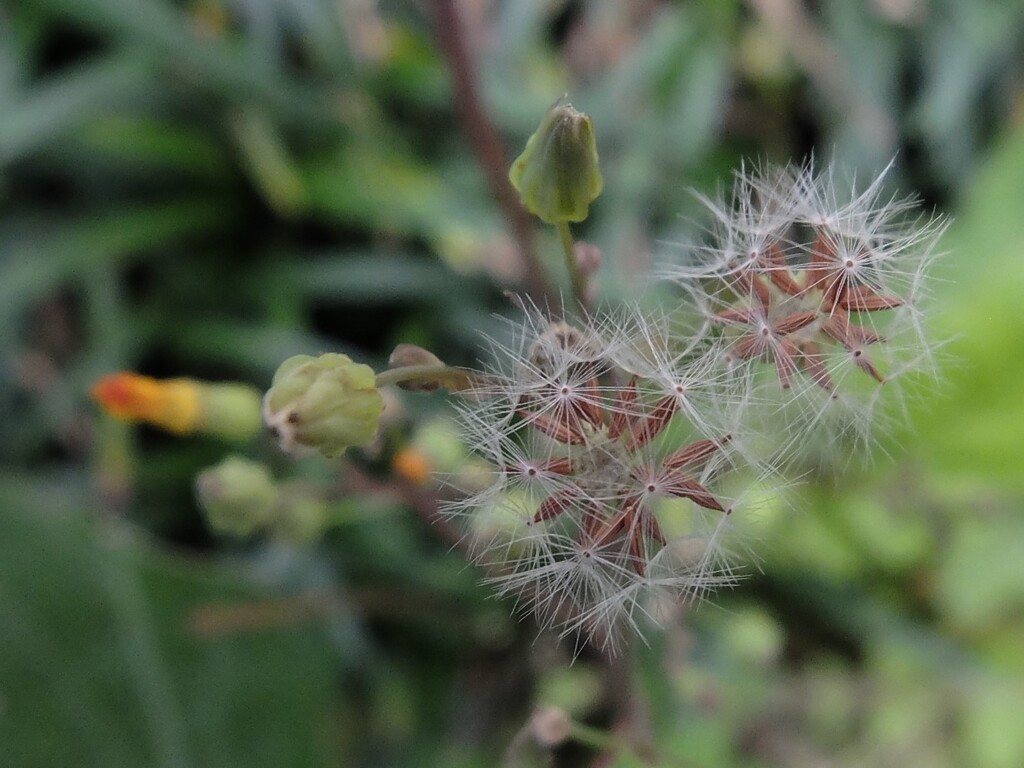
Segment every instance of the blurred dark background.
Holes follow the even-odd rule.
[[[1024,100],[1024,4],[1016,0],[721,0],[716,2],[512,0],[4,0],[0,10],[0,742],[2,766],[443,766],[546,765],[1018,767],[1024,764],[1024,398]],[[438,472],[459,465],[441,397],[408,398],[393,409],[380,446],[338,465],[282,458],[268,439],[243,447],[108,422],[87,397],[92,381],[113,370],[268,384],[275,367],[290,354],[340,351],[379,367],[399,340],[425,345],[458,365],[476,361],[482,332],[502,332],[494,315],[514,311],[502,291],[532,289],[526,252],[561,276],[556,237],[501,200],[502,163],[514,158],[549,105],[563,93],[594,118],[606,188],[577,234],[602,248],[601,301],[630,300],[651,264],[700,233],[696,190],[713,194],[743,160],[799,161],[813,152],[865,181],[896,157],[892,191],[919,193],[926,209],[952,216],[935,291],[935,335],[949,339],[945,382],[881,447],[872,465],[827,478],[808,477],[784,505],[767,503],[747,525],[757,560],[747,581],[696,612],[682,612],[617,663],[557,643],[476,586],[479,575],[413,511],[435,489],[402,475],[393,458],[410,445]],[[195,472],[238,450],[312,483],[340,483],[324,539],[306,546],[225,540],[208,532],[192,495]],[[579,739],[550,753],[531,741],[530,715],[544,705],[561,707],[581,723],[621,734],[613,749]]]

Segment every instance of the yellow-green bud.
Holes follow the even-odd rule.
[[[200,391],[200,422],[199,429],[204,432],[239,442],[248,441],[262,432],[261,406],[261,392],[251,385],[238,383],[217,383],[204,385]]]
[[[527,209],[547,223],[580,222],[587,218],[590,203],[599,195],[603,188],[593,127],[590,117],[560,99],[546,114],[537,130],[529,139],[525,149],[512,165],[509,177]]]
[[[235,382],[213,383],[187,378],[160,380],[126,371],[105,376],[94,385],[91,393],[105,411],[117,419],[130,422],[145,422],[179,435],[203,433],[241,442],[254,438],[261,432],[260,391],[249,385]]]
[[[271,522],[279,493],[266,467],[256,462],[237,456],[229,456],[220,463],[199,473],[195,482],[197,498],[211,529],[220,533],[242,537],[247,536],[263,528]]]
[[[294,544],[306,544],[319,538],[330,523],[327,501],[313,489],[301,483],[292,483],[283,490],[278,502],[272,527],[276,537]]]
[[[312,449],[328,457],[340,455],[349,447],[367,444],[374,439],[383,407],[383,400],[376,387],[374,371],[368,366],[355,363],[344,354],[330,353],[318,357],[299,355],[286,360],[275,374],[271,388],[264,397],[263,408],[264,421],[277,435],[281,448],[286,451]]]

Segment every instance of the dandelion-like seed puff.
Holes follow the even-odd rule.
[[[807,166],[739,172],[730,201],[706,202],[714,218],[710,243],[665,272],[703,317],[697,328],[680,329],[671,311],[659,316],[641,308],[567,324],[529,312],[514,344],[492,344],[493,365],[475,386],[458,414],[464,441],[492,467],[489,485],[445,506],[448,516],[464,519],[475,558],[489,566],[491,584],[562,634],[581,634],[613,648],[624,629],[640,633],[656,597],[690,602],[734,581],[732,522],[737,510],[736,469],[759,481],[796,458],[843,456],[867,443],[878,422],[892,414],[880,406],[887,399],[902,406],[904,377],[931,369],[934,346],[927,337],[923,312],[927,274],[944,221],[912,214],[916,201],[882,197],[884,174],[862,191],[839,192],[834,173]]]
[[[885,197],[883,187],[889,167],[863,190],[841,188],[831,167],[818,171],[811,165],[738,171],[730,200],[703,200],[714,217],[709,244],[695,252],[689,264],[665,268],[666,277],[682,286],[705,314],[711,332],[726,342],[722,364],[747,379],[763,402],[761,431],[770,434],[777,457],[842,461],[868,444],[880,425],[900,415],[909,378],[934,375],[934,342],[928,338],[924,315],[928,274],[946,221],[920,214],[915,198]]]
[[[727,558],[726,534],[735,504],[719,487],[719,478],[736,462],[738,417],[744,406],[726,374],[714,371],[716,355],[695,353],[688,343],[677,344],[669,324],[634,311],[575,325],[530,317],[516,346],[493,344],[496,363],[460,410],[463,440],[491,466],[491,483],[486,489],[446,506],[448,515],[466,519],[474,554],[491,569],[490,583],[563,634],[579,632],[612,646],[623,627],[639,631],[653,595],[666,594],[677,600],[700,598],[712,588],[735,580]]]

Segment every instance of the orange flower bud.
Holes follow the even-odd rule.
[[[121,372],[104,377],[93,386],[92,395],[107,413],[117,419],[130,422],[144,422],[179,435],[201,433],[241,442],[251,439],[262,430],[260,393],[252,386],[236,382],[212,383],[184,378],[161,380],[128,372]]]
[[[104,377],[95,384],[91,392],[93,397],[109,415],[123,421],[148,423],[177,434],[187,434],[196,430],[200,412],[200,388],[197,382],[187,379],[159,380],[129,372],[122,372]]]
[[[400,450],[395,455],[392,462],[392,468],[397,475],[414,484],[419,485],[424,484],[431,476],[431,466],[428,458],[423,452],[411,447]]]

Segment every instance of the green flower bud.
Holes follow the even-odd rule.
[[[279,493],[266,467],[256,462],[237,456],[229,456],[220,463],[199,473],[195,483],[197,498],[211,529],[217,532],[242,537],[250,535],[271,522]]]
[[[330,524],[329,511],[326,500],[313,489],[301,483],[293,483],[285,487],[280,497],[272,527],[275,537],[296,545],[309,543],[319,538]]]
[[[587,218],[590,204],[600,193],[603,187],[592,121],[589,116],[576,110],[560,99],[546,114],[537,130],[529,139],[525,149],[512,165],[509,177],[526,208],[546,223],[581,222]]]
[[[199,393],[200,412],[197,430],[238,442],[248,441],[262,432],[261,405],[261,392],[249,384],[231,383],[203,384]]]
[[[351,446],[365,445],[374,439],[383,407],[383,400],[376,387],[374,371],[368,366],[356,363],[343,354],[329,353],[318,357],[299,355],[286,360],[275,374],[271,388],[264,397],[263,408],[264,421],[277,435],[282,450],[295,451],[303,448],[315,450],[328,457],[338,456]]]
[[[212,383],[189,378],[180,378],[160,380],[130,372],[123,371],[105,376],[94,385],[91,393],[104,410],[118,420],[130,422],[144,422],[179,435],[203,433],[241,442],[255,438],[261,431],[261,393],[251,385],[234,382]]]

